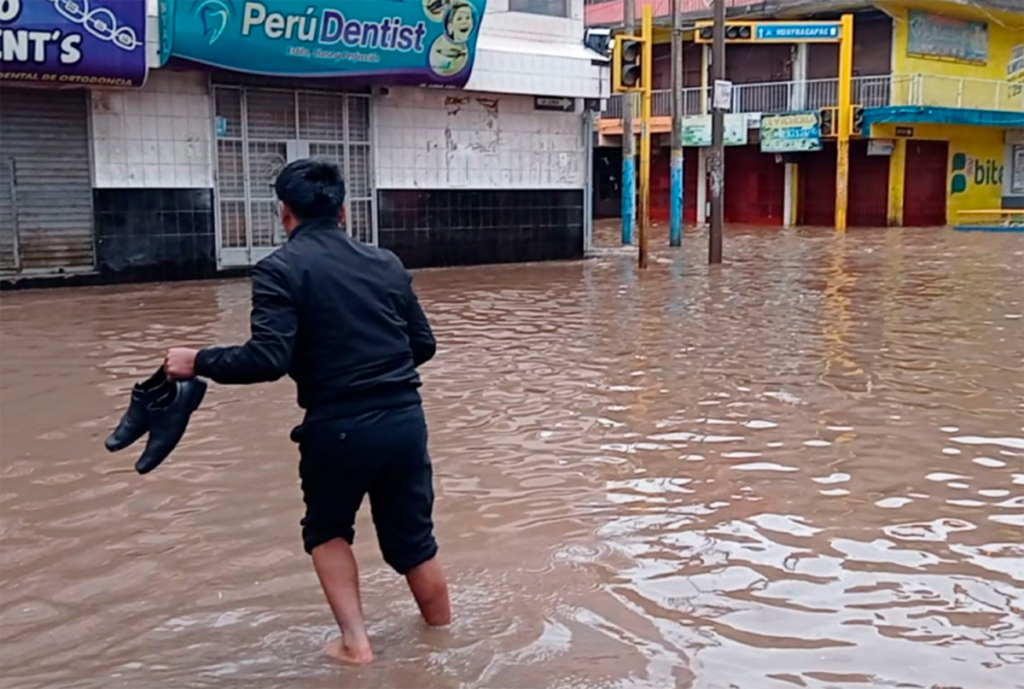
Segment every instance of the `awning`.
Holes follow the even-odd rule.
[[[1007,128],[1024,128],[1024,112],[1002,111],[942,107],[923,106],[889,106],[866,108],[862,111],[865,130],[873,124],[899,123],[927,123],[984,126]]]

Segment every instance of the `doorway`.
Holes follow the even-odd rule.
[[[214,91],[216,116],[218,223],[218,261],[221,268],[253,265],[276,249],[285,239],[279,220],[273,184],[280,171],[291,161],[307,157],[327,158],[340,166],[346,183],[345,228],[352,237],[368,243],[377,243],[371,168],[370,100],[368,95],[317,91],[303,91],[216,85]]]
[[[913,227],[923,227],[944,226],[947,222],[946,205],[946,186],[949,145],[946,141],[908,140],[907,143],[904,191],[904,226]]]

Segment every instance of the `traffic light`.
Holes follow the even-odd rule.
[[[852,112],[852,122],[851,133],[855,135],[863,135],[864,123],[864,108],[861,106],[854,106]]]
[[[642,90],[644,86],[642,82],[643,66],[642,62],[643,52],[643,42],[633,37],[616,37],[613,58],[613,90],[617,92],[629,92]]]
[[[821,137],[833,137],[838,135],[837,122],[837,108],[822,108],[819,112],[819,117],[820,121],[819,128]]]
[[[725,26],[725,41],[728,43],[738,43],[753,41],[756,33],[755,23],[749,22],[727,22]],[[712,22],[696,22],[694,40],[697,43],[709,43],[713,42],[714,30]]]

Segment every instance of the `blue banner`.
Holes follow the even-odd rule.
[[[146,13],[144,0],[0,0],[0,81],[66,86],[71,84],[124,87],[143,86],[147,73],[145,43]]]
[[[342,79],[368,83],[463,86],[470,76],[486,0],[161,0],[161,50],[163,58],[175,57],[230,70],[263,75]]]

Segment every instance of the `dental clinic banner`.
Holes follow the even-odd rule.
[[[212,66],[259,75],[341,79],[388,84],[463,86],[471,73],[479,30],[487,0],[161,0],[162,58],[175,57]]]
[[[0,81],[63,86],[72,85],[138,87],[144,84],[147,72],[145,44],[146,4],[144,0],[0,0]]]

